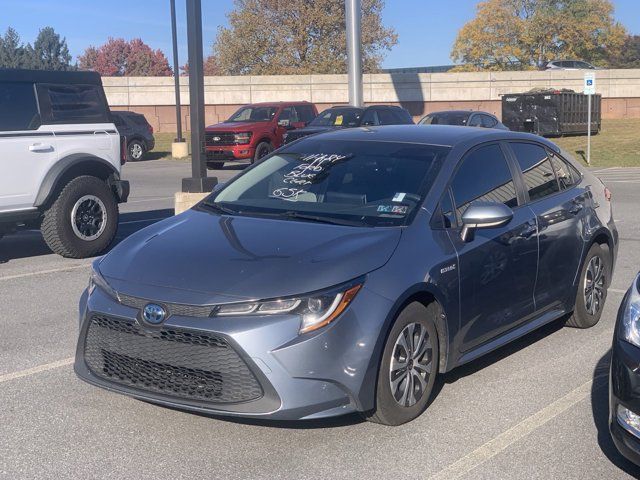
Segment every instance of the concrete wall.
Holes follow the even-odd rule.
[[[523,71],[519,72],[482,72],[415,74],[364,74],[364,101],[369,104],[402,104],[417,120],[428,112],[445,109],[464,109],[485,110],[501,116],[500,98],[503,94],[522,92],[536,87],[553,88],[567,88],[582,92],[584,71]],[[333,105],[348,103],[347,75],[301,75],[297,76],[259,76],[205,77],[206,124],[211,124],[225,119],[241,105],[255,102],[305,100],[315,103],[319,110]],[[115,110],[132,110],[145,114],[157,131],[175,131],[175,115],[173,77],[104,77],[103,82],[110,105]],[[597,71],[597,90],[603,97],[602,113],[604,118],[640,118],[640,69]],[[188,77],[181,79],[181,103],[188,104]],[[183,124],[188,127],[188,108],[183,106]]]

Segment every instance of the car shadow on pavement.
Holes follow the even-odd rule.
[[[434,387],[433,398],[438,395],[444,384],[451,384],[462,378],[475,373],[506,358],[511,355],[539,341],[563,328],[565,324],[567,317],[563,317],[559,319],[541,327],[526,335],[504,346],[469,363],[456,368],[451,371],[439,376]]]
[[[280,420],[260,419],[240,417],[226,416],[196,412],[186,411],[182,409],[171,407],[164,407],[175,411],[198,416],[205,418],[213,419],[228,423],[233,423],[241,425],[247,425],[281,429],[294,429],[299,430],[337,428],[350,426],[366,422],[360,414],[352,413],[335,417],[331,417],[318,419],[300,420]]]
[[[636,466],[621,455],[616,448],[611,438],[609,431],[609,371],[611,351],[609,350],[598,362],[594,370],[593,377],[593,382],[591,392],[591,401],[593,420],[597,430],[597,436],[598,444],[600,448],[609,461],[626,473],[636,478],[640,478],[640,471]]]
[[[39,230],[25,230],[12,234],[8,234],[0,240],[0,265],[17,259],[41,256],[52,254],[52,252],[46,244]],[[115,239],[110,246],[108,250],[112,248],[127,237],[143,228],[163,219],[174,215],[174,209],[160,209],[153,210],[120,214],[119,224]]]

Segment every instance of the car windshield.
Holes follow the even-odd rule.
[[[430,114],[421,120],[420,124],[427,125],[434,125],[438,124],[443,125],[452,125],[465,126],[467,122],[469,114],[465,112],[442,112],[444,113]]]
[[[277,109],[276,107],[262,107],[249,106],[241,108],[232,115],[225,123],[240,122],[250,122],[271,121],[275,114]]]
[[[247,170],[218,192],[214,192],[203,204],[203,208],[208,208],[232,215],[260,216],[357,226],[392,226],[405,225],[413,218],[450,148],[438,146],[369,141],[316,140],[308,139],[271,156]]]
[[[358,126],[363,112],[363,109],[355,109],[351,108],[347,109],[339,109],[333,108],[324,111],[315,118],[309,125],[314,126],[351,127]]]

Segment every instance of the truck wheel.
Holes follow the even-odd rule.
[[[113,193],[104,181],[92,176],[80,176],[70,181],[62,190],[57,198],[45,213],[41,228],[42,234],[47,245],[56,253],[64,257],[75,258],[84,258],[97,255],[106,249],[114,238],[118,224],[118,205]]]
[[[145,152],[145,147],[143,143],[137,140],[132,140],[134,141],[129,142],[127,149],[127,161],[137,161],[141,160]]]
[[[261,142],[257,145],[252,163],[254,163],[258,161],[263,157],[267,155],[274,150],[273,146],[268,142]]]

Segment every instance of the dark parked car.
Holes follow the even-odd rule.
[[[191,210],[155,224],[121,241],[108,255],[94,262],[91,282],[80,301],[80,330],[74,370],[92,384],[160,404],[208,413],[279,419],[309,419],[359,412],[373,421],[394,426],[414,419],[426,409],[437,375],[473,360],[561,317],[574,327],[587,328],[599,321],[619,239],[605,187],[596,177],[563,154],[554,143],[533,135],[504,131],[443,126],[390,126],[339,130],[304,138],[278,150],[220,187]],[[598,300],[590,293],[599,285]],[[592,267],[601,266],[596,278]]]
[[[492,128],[506,130],[510,130],[498,120],[496,116],[486,112],[474,111],[459,111],[453,110],[449,111],[432,112],[421,119],[418,123],[420,125],[449,125],[475,127]]]
[[[399,125],[408,124],[415,124],[408,111],[402,107],[390,105],[374,105],[364,108],[345,106],[336,106],[323,111],[306,127],[285,134],[285,144],[306,136],[337,129],[364,126]]]
[[[627,292],[619,309],[614,334],[612,349],[610,379],[610,429],[613,440],[619,451],[628,459],[640,466],[640,373],[637,368],[640,363],[640,275],[638,275]]]
[[[153,127],[149,124],[144,115],[138,113],[127,111],[113,111],[112,114],[113,121],[121,136],[126,137],[127,143],[127,157],[128,161],[137,161],[142,159],[145,153],[153,149],[155,145],[154,132]]]

